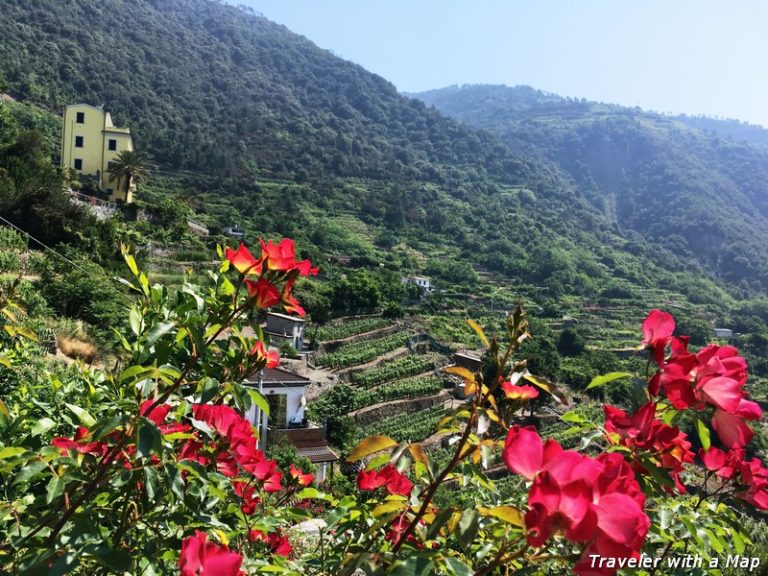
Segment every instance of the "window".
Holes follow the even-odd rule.
[[[84,124],[84,112],[77,112],[76,115],[76,123],[80,124]]]
[[[108,149],[111,151],[116,151],[117,149],[117,141],[114,139],[110,139],[108,145]]]
[[[272,393],[267,396],[267,399],[269,407],[268,425],[272,428],[285,428],[287,421],[287,396],[282,394],[276,394]]]
[[[78,159],[80,158],[74,160],[74,169],[77,170],[82,170],[82,163],[83,163],[82,159]]]
[[[114,190],[111,188],[107,188],[107,193],[111,195],[112,193],[113,195]]]
[[[75,139],[75,147],[82,148],[84,144],[84,137],[82,136],[76,136]]]

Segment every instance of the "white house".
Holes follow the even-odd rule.
[[[305,321],[301,318],[273,312],[267,313],[266,329],[265,330],[270,337],[272,345],[278,346],[283,342],[288,342],[296,351],[301,352],[303,348]]]
[[[733,331],[732,329],[722,328],[714,328],[715,334],[716,337],[721,338],[729,338],[733,337]]]
[[[406,277],[401,277],[401,284],[414,284],[422,289],[425,294],[430,292],[431,288],[430,279],[426,277],[420,276],[410,276]]]
[[[260,388],[269,405],[269,415],[260,412],[256,406],[252,406],[246,415],[247,419],[258,428],[260,449],[264,449],[268,442],[272,444],[286,442],[295,446],[300,456],[306,457],[318,467],[317,480],[323,482],[328,471],[328,465],[339,460],[339,456],[327,445],[324,428],[310,425],[305,416],[306,400],[304,395],[305,387],[312,382],[304,377],[279,368],[266,368],[258,378],[245,381],[245,385]]]

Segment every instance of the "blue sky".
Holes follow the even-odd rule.
[[[393,82],[402,91],[417,91],[464,83],[526,84],[557,94],[640,107],[658,111],[728,117],[768,126],[768,2],[749,0],[735,2],[697,0],[235,0],[248,6],[342,57],[355,62]]]

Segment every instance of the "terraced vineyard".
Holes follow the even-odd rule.
[[[334,369],[339,369],[369,362],[384,354],[405,346],[410,335],[408,332],[401,332],[377,339],[346,344],[333,353],[322,355],[317,360],[318,365]]]
[[[333,341],[342,339],[379,329],[393,325],[391,321],[387,319],[378,317],[353,320],[340,324],[322,326],[317,332],[317,339],[320,341]]]
[[[418,412],[402,414],[383,419],[375,424],[361,428],[357,431],[358,439],[373,435],[386,435],[400,442],[408,440],[423,440],[436,432],[438,423],[445,413],[443,405],[439,404]]]
[[[415,398],[432,395],[439,393],[444,387],[442,378],[435,376],[424,376],[399,381],[383,385],[371,390],[357,390],[353,402],[355,408],[361,408],[384,402],[408,398]]]
[[[374,426],[359,427],[351,434],[338,438],[338,447],[342,452],[350,450],[359,439],[371,434],[386,434],[396,439],[423,440],[435,432],[437,423],[444,414],[443,403],[415,412],[411,402],[421,402],[421,406],[431,403],[420,400],[438,395],[446,388],[444,378],[435,372],[436,367],[446,362],[439,352],[432,351],[425,354],[411,353],[402,356],[390,353],[405,346],[415,331],[407,326],[398,332],[365,340],[345,343],[332,352],[317,355],[316,364],[327,369],[343,369],[371,363],[371,367],[358,372],[342,372],[337,376],[342,385],[329,390],[311,402],[309,411],[329,423],[329,437],[333,436],[333,425],[348,426],[354,412],[373,406],[382,407],[385,413],[394,413],[385,407],[391,402],[398,402],[398,415],[378,420]],[[392,326],[392,323],[379,318],[367,318],[349,321],[319,330],[321,344]]]
[[[379,367],[353,376],[353,382],[357,385],[363,387],[372,387],[391,380],[405,378],[425,372],[435,368],[435,362],[431,358],[419,355],[409,355],[402,358],[395,359]]]

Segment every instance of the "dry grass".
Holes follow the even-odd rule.
[[[91,363],[95,360],[97,353],[95,346],[88,342],[74,338],[61,337],[57,339],[57,344],[58,350],[68,357],[82,360],[87,363]]]

